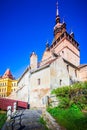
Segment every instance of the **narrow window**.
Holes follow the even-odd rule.
[[[38,85],[40,85],[41,81],[40,82],[40,77],[38,80]]]
[[[61,78],[59,82],[60,86],[62,85],[62,81]]]
[[[69,73],[69,65],[67,65],[67,70]]]
[[[75,75],[77,78],[77,71],[75,69]]]

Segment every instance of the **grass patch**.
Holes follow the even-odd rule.
[[[66,109],[62,109],[58,107],[52,108],[48,108],[47,110],[56,120],[60,125],[64,127],[68,130],[87,130],[87,113],[85,114],[83,114],[79,108],[75,105],[71,106],[70,108]]]
[[[46,121],[42,118],[44,117],[40,117],[39,122],[44,126],[45,130],[49,130],[46,125]]]
[[[7,118],[6,116],[6,112],[2,111],[0,111],[0,129],[1,129],[5,122]]]
[[[53,108],[49,108],[47,109],[49,113],[53,116],[60,125],[64,127],[68,130],[87,130],[87,82],[81,82],[68,86],[66,86],[55,89],[52,92],[53,95],[54,93],[56,97],[59,101],[59,105],[57,107]]]

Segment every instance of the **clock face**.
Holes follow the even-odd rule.
[[[62,31],[61,28],[58,28],[54,30],[54,34],[56,35],[58,33]]]

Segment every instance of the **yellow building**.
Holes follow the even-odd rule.
[[[16,91],[17,89],[17,80],[15,80],[10,71],[10,69],[7,69],[3,76],[0,77],[0,97],[8,97],[11,93],[12,92]]]

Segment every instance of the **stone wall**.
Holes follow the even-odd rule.
[[[78,74],[78,79],[81,81],[87,81],[87,65],[79,69]]]
[[[49,66],[41,70],[38,70],[38,71],[34,73],[34,71],[31,75],[30,80],[30,101],[31,107],[37,107],[35,106],[39,107],[43,106],[42,102],[42,98],[43,98],[47,95],[49,95],[50,89],[50,70]]]
[[[68,85],[69,85],[69,74],[66,68],[66,65],[62,58],[63,57],[59,57],[58,59],[51,64],[50,69],[50,76],[51,80],[50,81],[51,89],[52,89],[63,86]]]
[[[29,102],[29,98],[28,100],[29,94],[29,74],[30,74],[28,70],[26,73],[22,78],[22,81],[21,79],[19,83],[18,81],[19,90],[17,92],[17,96],[19,100]]]

